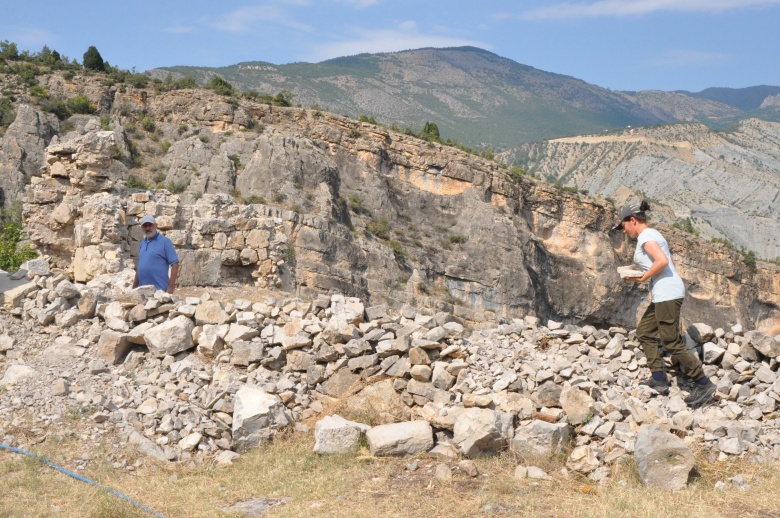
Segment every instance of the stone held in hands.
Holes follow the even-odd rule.
[[[625,266],[620,266],[616,269],[618,273],[622,279],[640,277],[642,277],[643,273],[642,271],[638,270],[635,266],[631,265]]]

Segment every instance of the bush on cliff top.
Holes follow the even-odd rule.
[[[20,265],[27,260],[35,258],[38,254],[27,244],[19,246],[22,234],[21,215],[21,202],[15,201],[11,206],[0,211],[0,269],[10,272],[14,272],[18,270]]]

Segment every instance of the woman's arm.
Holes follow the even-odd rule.
[[[642,277],[632,279],[636,279],[635,282],[645,282],[662,271],[668,266],[669,262],[665,254],[658,243],[655,241],[648,241],[643,244],[643,249],[651,258],[653,262],[650,268],[646,271]]]

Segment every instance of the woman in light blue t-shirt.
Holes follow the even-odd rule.
[[[698,357],[687,348],[681,339],[680,328],[680,313],[685,293],[684,283],[677,272],[666,240],[658,231],[648,226],[646,212],[650,210],[649,204],[644,200],[641,204],[628,204],[621,209],[618,222],[613,229],[621,229],[629,238],[638,240],[634,255],[634,262],[644,274],[640,277],[631,277],[624,280],[632,282],[648,282],[652,298],[651,302],[637,326],[636,334],[647,359],[647,364],[651,372],[651,377],[642,383],[662,394],[669,394],[669,383],[663,368],[656,336],[660,337],[664,347],[696,383],[694,388],[685,400],[686,404],[695,408],[711,400],[716,390],[715,386],[704,373]]]

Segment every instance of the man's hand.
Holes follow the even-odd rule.
[[[178,262],[171,265],[170,279],[166,291],[167,293],[172,294],[174,293],[175,285],[178,275],[180,263]]]

